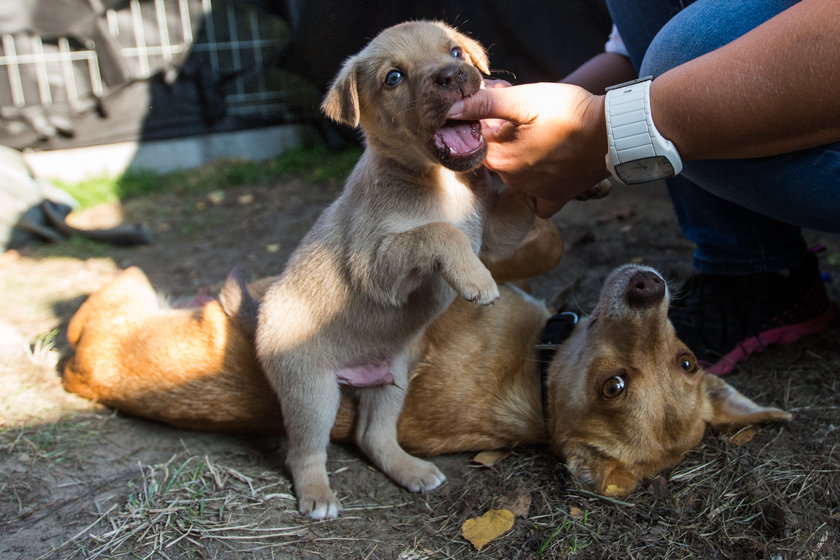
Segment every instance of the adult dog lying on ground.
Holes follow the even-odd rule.
[[[513,252],[534,222],[533,203],[525,193],[494,188],[489,173],[482,166],[487,148],[478,122],[449,121],[446,114],[452,104],[478,91],[488,70],[486,52],[477,42],[440,22],[414,21],[387,28],[344,64],[322,104],[325,114],[338,122],[362,128],[366,148],[339,197],[324,211],[289,260],[282,274],[266,293],[259,311],[255,342],[258,358],[280,402],[289,445],[286,462],[292,474],[300,512],[317,519],[336,517],[340,507],[327,479],[326,450],[340,400],[339,383],[357,387],[358,408],[354,428],[358,445],[379,469],[410,491],[435,489],[446,478],[434,464],[407,454],[397,442],[397,425],[412,361],[410,348],[428,324],[444,311],[457,296],[484,306],[500,297],[495,280],[482,262]]]
[[[707,426],[725,429],[762,422],[790,420],[790,415],[780,409],[758,406],[721,379],[699,370],[693,355],[676,337],[667,316],[668,293],[659,275],[646,267],[628,266],[616,270],[605,282],[598,305],[557,348],[541,382],[540,352],[536,347],[551,315],[545,306],[517,288],[502,284],[496,305],[483,308],[458,299],[430,326],[411,349],[416,359],[398,427],[399,442],[406,450],[421,455],[504,448],[522,444],[547,443],[564,458],[579,480],[601,494],[618,496],[630,493],[642,479],[678,462],[683,454],[698,444]],[[258,364],[248,331],[253,329],[253,319],[228,316],[219,301],[211,301],[196,309],[165,308],[142,271],[131,267],[85,302],[69,324],[68,337],[76,352],[65,365],[63,383],[67,390],[130,414],[189,429],[237,433],[282,434],[282,418],[277,402]],[[351,442],[357,412],[352,398],[344,394],[331,436],[334,441]],[[547,262],[545,256],[531,252],[546,245],[532,242],[516,258],[523,263]],[[230,281],[223,291],[229,304],[238,300],[239,285]],[[259,299],[267,283],[258,281],[249,287]]]

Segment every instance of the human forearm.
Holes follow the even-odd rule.
[[[840,140],[840,71],[840,3],[835,0],[804,0],[729,44],[666,72],[654,80],[651,89],[651,104],[654,122],[661,133],[675,143],[683,159],[736,158],[767,156]]]

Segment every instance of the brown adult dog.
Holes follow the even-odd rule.
[[[432,490],[446,479],[434,464],[406,453],[397,442],[397,425],[412,362],[410,348],[428,324],[448,307],[456,296],[486,306],[500,297],[495,280],[482,262],[513,252],[533,223],[533,203],[525,194],[495,189],[482,165],[487,148],[477,122],[448,121],[446,113],[453,103],[478,91],[488,67],[482,46],[443,23],[418,21],[401,24],[383,31],[359,53],[346,61],[321,106],[326,114],[337,121],[362,128],[366,146],[340,197],[324,211],[291,257],[278,281],[268,290],[259,309],[256,337],[257,356],[280,402],[289,445],[287,460],[301,512],[317,519],[336,517],[340,505],[329,485],[326,468],[326,449],[341,397],[338,382],[357,387],[358,409],[355,427],[356,442],[378,468],[410,491]]]
[[[398,425],[399,441],[410,452],[426,455],[547,442],[564,457],[579,480],[604,495],[623,495],[632,491],[641,479],[671,465],[698,443],[707,425],[728,428],[768,421],[788,421],[791,415],[776,408],[758,406],[717,377],[702,372],[667,320],[667,291],[658,274],[639,266],[619,268],[605,283],[598,306],[589,318],[584,318],[557,351],[547,372],[546,411],[543,406],[537,343],[550,313],[544,305],[509,285],[501,286],[501,297],[493,307],[480,307],[458,300],[432,324],[413,348],[418,357]],[[132,267],[86,301],[69,324],[68,337],[76,352],[63,369],[65,389],[125,412],[184,428],[237,433],[283,434],[279,407],[260,368],[247,333],[215,300],[193,310],[166,309],[141,270]],[[330,436],[337,441],[353,441],[354,401],[345,395]],[[532,240],[518,259],[521,263],[550,262],[551,255],[527,253],[547,246]],[[253,295],[260,297],[267,282],[251,284]],[[229,283],[224,291],[235,293],[238,287]]]

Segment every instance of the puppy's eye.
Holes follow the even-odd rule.
[[[404,76],[402,72],[398,70],[390,70],[386,76],[384,82],[385,86],[391,88],[395,87],[403,80]]]
[[[677,362],[680,368],[687,373],[692,374],[698,371],[698,367],[695,356],[693,354],[685,352],[680,354],[677,359]]]
[[[601,387],[601,396],[607,399],[612,399],[619,396],[624,392],[626,385],[624,377],[619,375],[616,375],[606,380]]]
[[[453,58],[459,59],[463,59],[464,57],[462,49],[459,47],[453,47],[450,52],[450,53]]]

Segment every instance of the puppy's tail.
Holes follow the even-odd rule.
[[[256,331],[259,303],[251,294],[247,286],[245,269],[237,265],[230,272],[220,292],[219,299],[223,309],[227,316],[231,318],[244,335],[254,341]]]

